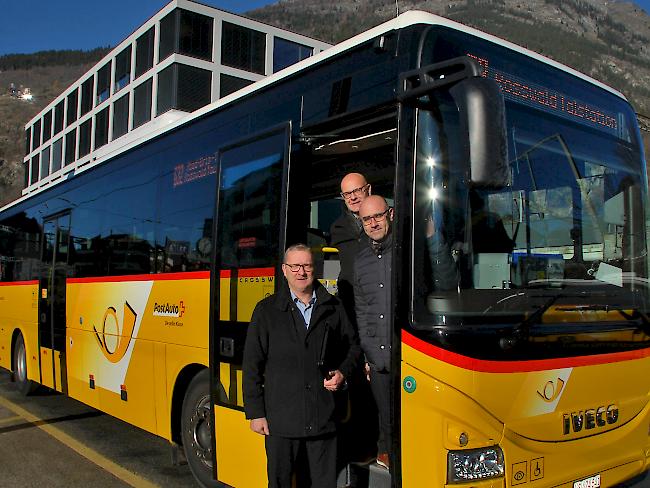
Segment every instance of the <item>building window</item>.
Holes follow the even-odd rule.
[[[66,134],[65,139],[65,159],[64,164],[67,165],[72,164],[75,160],[76,138],[76,128]]]
[[[79,130],[79,146],[78,157],[81,158],[89,154],[91,146],[92,120],[92,117],[80,125]]]
[[[67,100],[67,114],[66,121],[68,126],[77,120],[78,106],[78,91],[76,88],[73,92],[68,95]],[[90,84],[90,88],[92,91],[92,80],[93,79],[89,80]]]
[[[221,64],[232,67],[255,73],[261,74],[265,74],[265,60],[266,36],[264,33],[226,22],[222,22],[222,27]]]
[[[157,103],[156,114],[159,115],[173,108],[174,104],[174,79],[175,65],[173,64],[158,73]]]
[[[110,85],[111,65],[111,61],[97,71],[96,101],[96,105],[98,105],[104,101],[109,98],[110,92]]]
[[[130,83],[131,67],[131,53],[132,49],[130,45],[115,57],[115,64],[114,91],[117,92],[126,86]]]
[[[39,154],[37,154],[31,158],[31,169],[30,184],[34,184],[38,182],[39,176],[39,163],[40,159]]]
[[[213,26],[213,18],[186,10],[180,9],[178,53],[210,61],[212,60]]]
[[[313,48],[280,38],[276,37],[274,39],[273,54],[273,71],[274,73],[309,57],[313,54]]]
[[[41,152],[40,177],[42,179],[50,174],[50,145]]]
[[[128,131],[129,105],[129,95],[127,94],[113,103],[113,126],[112,139],[114,140],[127,133]]]
[[[94,145],[95,149],[107,144],[108,140],[109,126],[109,107],[107,107],[95,115],[95,138]]]
[[[177,14],[176,16],[177,8],[161,19],[159,32],[160,36],[159,47],[159,56],[158,63],[169,56],[175,51],[176,43],[176,28]]]
[[[175,109],[190,112],[208,104],[211,100],[212,71],[175,63],[159,73],[158,80],[157,116],[171,109]]]
[[[25,130],[25,155],[29,154],[31,151],[31,134],[32,132],[31,127]]]
[[[136,54],[135,75],[136,79],[138,77],[153,67],[154,47],[154,28],[152,27],[136,40]]]
[[[81,116],[87,113],[93,108],[93,78],[91,77],[82,84],[81,89]],[[76,117],[72,120],[76,120]]]
[[[133,129],[151,120],[152,96],[152,89],[153,81],[151,78],[138,86],[134,90],[133,115]]]
[[[64,107],[66,101],[62,100],[54,107],[54,135],[58,134],[63,128],[64,120]]]
[[[34,123],[33,128],[32,150],[35,150],[41,143],[41,121],[39,120]]]
[[[62,163],[62,157],[63,139],[61,138],[57,140],[52,144],[51,163],[51,172],[53,173],[61,169]]]
[[[205,60],[212,60],[213,24],[213,18],[183,9],[176,9],[160,20],[160,33],[159,62],[173,53],[177,53]]]
[[[24,171],[24,175],[23,188],[28,188],[30,179],[29,176],[30,162],[28,161],[24,163],[23,167]]]
[[[43,142],[50,140],[52,135],[52,111],[50,110],[44,114],[43,119]]]
[[[220,99],[232,93],[253,83],[253,81],[224,74],[220,74]]]

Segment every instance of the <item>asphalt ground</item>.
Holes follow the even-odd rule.
[[[10,381],[10,373],[0,369],[0,488],[28,487],[43,488],[74,487],[109,488],[198,487],[186,465],[174,466],[171,461],[171,450],[168,442],[69,398],[43,389],[28,397],[23,397]]]

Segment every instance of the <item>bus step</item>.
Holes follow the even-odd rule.
[[[389,471],[373,462],[370,464],[347,464],[339,473],[337,484],[337,488],[391,488],[391,477]]]

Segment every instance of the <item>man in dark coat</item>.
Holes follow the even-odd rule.
[[[385,199],[379,196],[368,196],[360,207],[359,215],[371,244],[361,250],[356,259],[354,270],[354,287],[356,318],[361,346],[366,359],[366,371],[379,416],[379,439],[377,463],[388,468],[392,440],[391,431],[390,373],[391,367],[392,301],[391,291],[392,241],[391,224],[393,220],[393,209],[389,208]]]
[[[345,380],[357,366],[360,353],[357,334],[339,300],[330,294],[314,279],[312,254],[307,246],[300,244],[287,249],[282,267],[287,285],[280,285],[277,293],[260,301],[254,310],[245,345],[243,365],[243,390],[246,418],[251,419],[251,429],[265,436],[269,488],[290,488],[298,453],[302,448],[307,456],[313,488],[334,488],[336,484],[336,392],[344,388]]]
[[[354,319],[354,297],[352,283],[353,279],[354,261],[357,254],[367,243],[367,239],[358,216],[359,208],[365,198],[371,194],[371,185],[367,183],[366,179],[361,173],[349,173],[341,181],[340,188],[345,207],[340,217],[330,227],[331,245],[339,250],[340,272],[337,282],[338,295],[350,317]]]

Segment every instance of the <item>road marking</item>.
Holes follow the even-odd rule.
[[[19,416],[11,416],[13,417],[9,417],[0,419],[0,425],[10,424],[19,420],[23,420],[23,418]]]
[[[0,396],[0,405],[11,411],[21,418],[31,423],[91,462],[107,471],[117,478],[135,488],[159,488],[159,485],[154,484],[124,468],[118,465],[104,456],[60,430],[52,425],[45,423],[44,419],[39,418],[26,410],[3,397]]]

